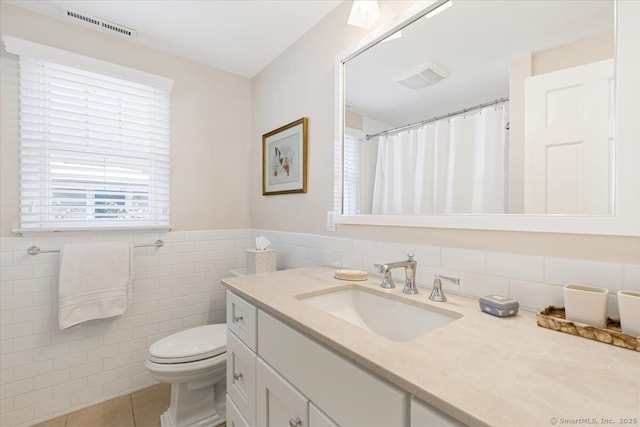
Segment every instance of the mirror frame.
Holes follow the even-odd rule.
[[[640,94],[640,59],[637,54],[640,48],[640,2],[614,2],[615,62],[615,120],[614,199],[613,214],[607,216],[500,214],[483,215],[473,214],[435,215],[342,215],[343,188],[342,183],[345,100],[344,66],[347,61],[399,30],[419,19],[446,0],[434,0],[425,2],[420,2],[367,36],[356,46],[337,57],[336,68],[334,171],[334,210],[331,214],[336,224],[465,229],[607,235],[640,236],[640,107],[635,94]]]

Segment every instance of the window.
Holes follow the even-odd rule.
[[[19,54],[20,83],[20,220],[22,229],[68,229],[122,227],[169,226],[169,161],[171,80],[10,37],[4,37],[8,52]]]
[[[345,127],[344,143],[343,186],[343,214],[350,215],[370,214],[372,211],[374,186],[375,184],[378,153],[378,138],[367,139],[363,131]]]
[[[345,161],[343,167],[344,182],[343,211],[344,215],[354,215],[360,213],[359,206],[359,187],[358,183],[360,178],[359,169],[360,160],[359,158],[361,141],[358,137],[346,132],[344,136],[344,155]]]

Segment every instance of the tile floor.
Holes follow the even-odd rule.
[[[160,415],[168,408],[170,401],[170,384],[158,384],[145,389],[82,409],[35,425],[33,427],[154,427],[160,426]],[[225,427],[224,423],[221,427]]]

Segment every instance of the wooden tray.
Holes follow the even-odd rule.
[[[566,320],[564,307],[560,307],[548,306],[536,315],[538,326],[558,331],[625,348],[636,351],[640,351],[640,336],[637,336],[621,332],[619,320],[607,318],[607,328],[600,328],[576,322]]]

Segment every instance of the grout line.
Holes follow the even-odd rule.
[[[129,393],[129,397],[131,412],[134,427],[137,426],[137,423],[134,408],[133,397],[133,393]]]

